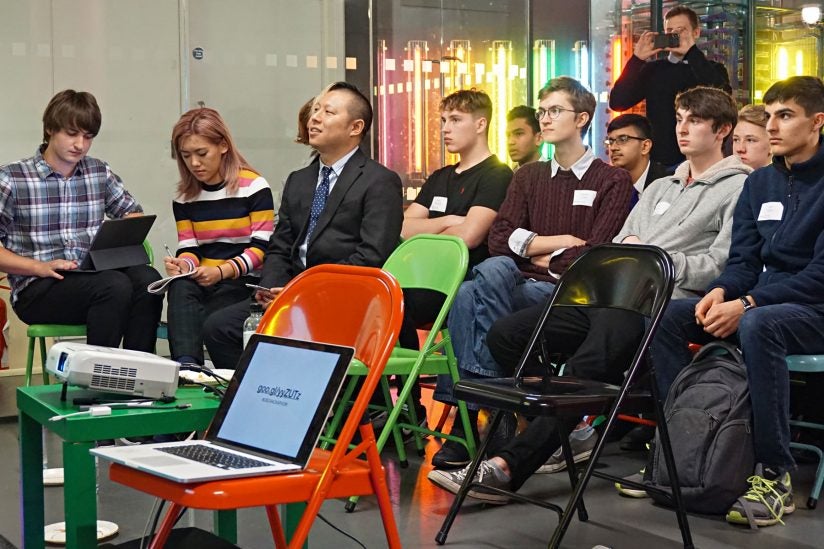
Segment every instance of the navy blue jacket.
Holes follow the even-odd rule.
[[[824,138],[817,152],[809,161],[795,164],[788,170],[782,157],[774,157],[772,165],[757,170],[750,174],[745,183],[734,212],[730,253],[726,268],[707,290],[719,287],[725,290],[725,299],[730,300],[749,294],[758,306],[787,303],[824,304]],[[783,210],[780,219],[767,219],[763,208],[766,203],[781,203]],[[777,204],[765,208],[775,211]]]

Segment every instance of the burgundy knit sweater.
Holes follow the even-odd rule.
[[[552,259],[550,266],[552,272],[562,274],[573,260],[591,246],[611,241],[621,228],[629,212],[632,184],[629,174],[626,170],[610,166],[596,158],[579,182],[572,171],[559,169],[555,177],[551,177],[551,162],[534,162],[526,164],[516,171],[498,215],[491,228],[488,239],[491,256],[504,255],[514,258],[525,277],[552,282],[557,281],[546,270],[531,264],[529,260],[516,255],[509,247],[508,240],[514,229],[521,228],[537,233],[540,237],[570,234],[586,241],[587,245],[569,248]],[[575,190],[591,190],[597,193],[591,206],[580,205],[572,206]]]

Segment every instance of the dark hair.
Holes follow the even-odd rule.
[[[49,134],[64,130],[77,130],[90,134],[94,137],[98,134],[102,121],[102,116],[95,98],[91,93],[67,89],[56,94],[49,102],[43,114],[43,139],[44,143],[49,143]]]
[[[693,10],[687,7],[683,6],[676,6],[668,11],[665,15],[664,18],[665,21],[675,16],[681,15],[685,15],[689,19],[692,29],[695,29],[699,27],[699,19],[697,13]]]
[[[493,109],[491,99],[485,92],[474,88],[467,90],[459,90],[443,98],[439,105],[439,112],[455,110],[477,116],[478,115],[485,118],[487,122],[487,132],[492,121],[491,119]]]
[[[581,130],[581,136],[585,135],[592,121],[596,105],[596,101],[594,95],[582,84],[577,80],[567,76],[561,76],[550,80],[538,93],[538,100],[540,101],[553,92],[564,92],[569,96],[570,102],[576,113],[588,113],[588,118],[587,122]]]
[[[312,97],[299,109],[297,120],[297,133],[294,142],[306,145],[309,145],[308,127],[308,123],[312,113],[312,108],[316,98]]]
[[[810,116],[820,112],[824,112],[824,83],[819,77],[811,76],[795,76],[776,82],[768,89],[763,97],[763,104],[768,105],[775,102],[785,102],[789,100],[793,100],[804,109],[806,115]]]
[[[652,129],[649,120],[644,116],[632,113],[623,114],[615,118],[608,124],[607,133],[610,133],[617,130],[629,127],[633,127],[637,129],[640,137],[644,139],[652,139]]]
[[[348,104],[347,109],[353,120],[361,119],[364,123],[364,129],[361,135],[361,142],[371,127],[373,116],[373,112],[372,107],[367,97],[355,86],[347,82],[340,81],[332,84],[325,89],[326,93],[340,90],[349,92],[352,99]]]
[[[541,133],[540,124],[535,116],[536,111],[534,108],[524,105],[520,105],[511,109],[507,114],[506,118],[508,122],[523,118],[532,129],[534,133]]]
[[[736,105],[730,94],[720,89],[706,86],[698,86],[678,94],[675,99],[675,109],[689,110],[692,115],[701,119],[713,121],[712,130],[716,131],[725,124],[729,124],[732,129],[737,124],[738,113]]]

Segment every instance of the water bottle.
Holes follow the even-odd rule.
[[[243,347],[245,348],[252,335],[256,332],[264,311],[263,306],[256,302],[253,302],[250,307],[250,316],[244,321],[243,328]]]

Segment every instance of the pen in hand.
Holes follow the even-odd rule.
[[[164,243],[164,247],[169,257],[175,257],[175,256],[171,251],[167,244]]]

